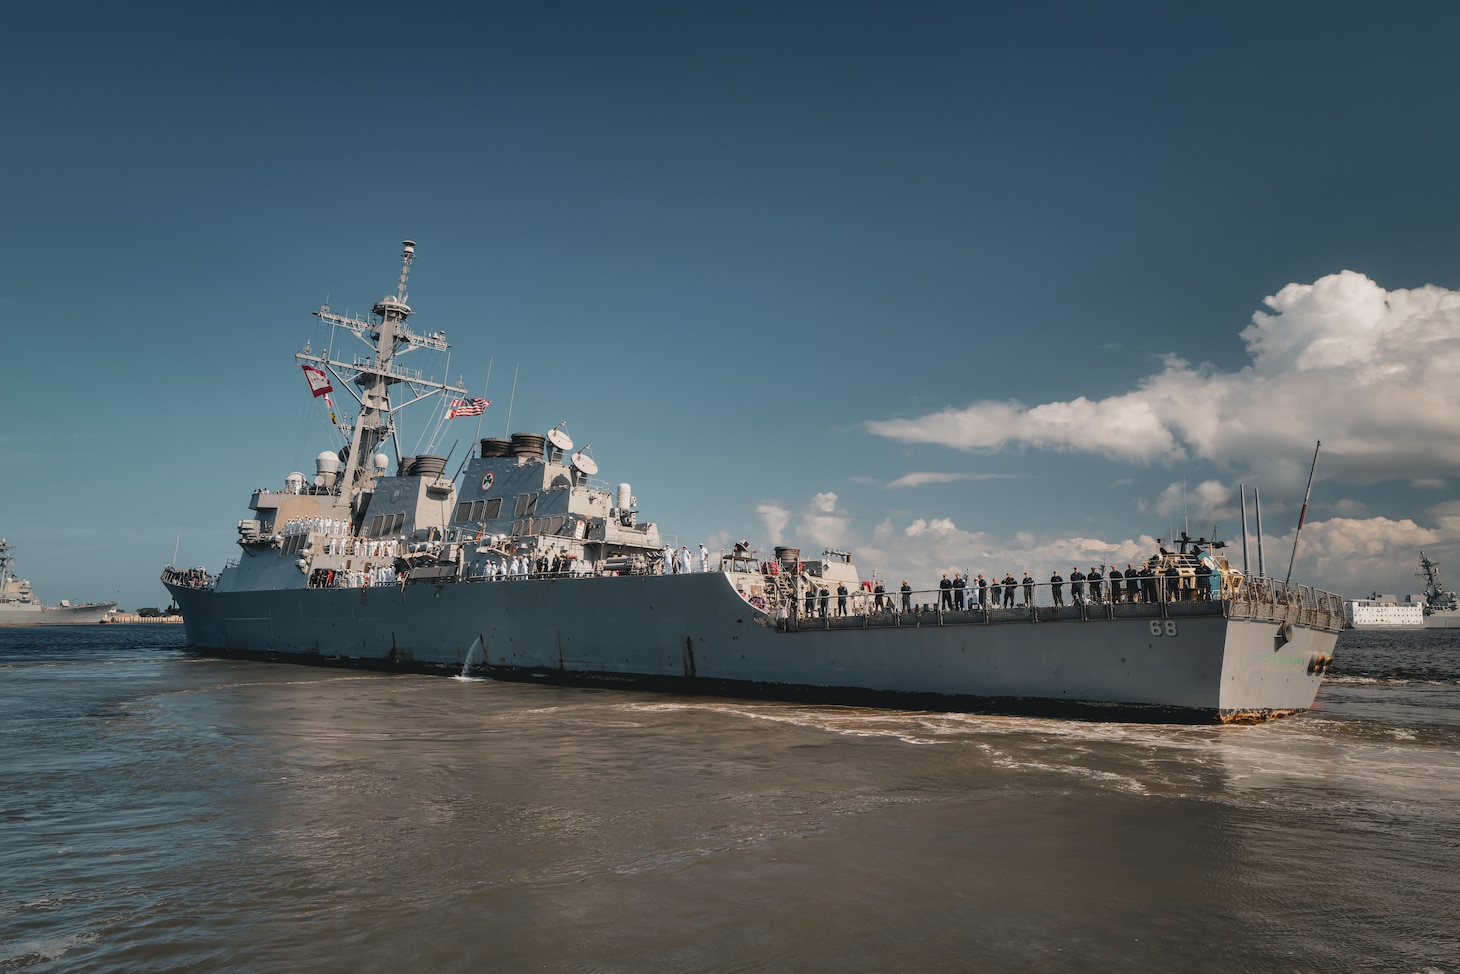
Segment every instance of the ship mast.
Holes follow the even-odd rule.
[[[352,503],[373,489],[376,474],[372,460],[383,443],[390,438],[398,461],[401,455],[393,413],[427,397],[445,393],[464,396],[466,389],[425,379],[418,372],[398,365],[395,358],[419,347],[448,350],[443,331],[418,336],[404,324],[412,312],[408,304],[407,286],[409,271],[415,255],[414,241],[406,240],[403,245],[402,264],[396,293],[376,301],[369,318],[332,314],[327,305],[312,314],[355,335],[373,351],[369,358],[346,361],[311,354],[307,348],[296,355],[296,360],[321,364],[357,399],[359,410],[350,435],[340,487],[341,495]],[[391,388],[397,385],[405,385],[412,394],[405,402],[393,402]],[[359,517],[359,508],[351,513]]]
[[[1438,566],[1421,551],[1421,572],[1416,574],[1425,581],[1425,594],[1427,602],[1434,604],[1443,593],[1440,581]]]

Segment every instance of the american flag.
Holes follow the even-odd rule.
[[[458,417],[475,416],[483,415],[486,407],[491,404],[489,400],[482,398],[474,398],[465,400],[456,399],[451,401],[451,405],[446,418],[453,419]]]

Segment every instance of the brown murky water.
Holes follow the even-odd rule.
[[[1347,634],[1340,646],[1341,673],[1324,688],[1317,713],[1257,727],[1147,726],[850,709],[557,688],[191,659],[174,626],[0,632],[0,970],[53,971],[922,971],[1460,971],[1460,633]]]

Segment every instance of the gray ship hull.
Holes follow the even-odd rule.
[[[1460,629],[1460,612],[1437,612],[1426,615],[1424,619],[1424,628],[1431,629]]]
[[[23,608],[0,607],[0,626],[63,625],[78,625],[97,624],[105,620],[116,606],[114,602],[66,606],[27,606]]]
[[[822,620],[776,619],[746,603],[725,573],[683,575],[509,580],[483,583],[227,592],[168,585],[183,614],[190,645],[206,653],[410,670],[462,672],[465,668],[498,678],[956,709],[1038,712],[1086,709],[1103,716],[1151,710],[1150,717],[1257,718],[1310,708],[1336,641],[1336,630],[1233,617],[1221,601],[1038,610],[994,610],[987,618],[975,613],[872,615]]]

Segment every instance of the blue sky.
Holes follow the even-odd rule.
[[[839,3],[130,5],[65,3],[7,7],[0,306],[10,323],[4,361],[0,531],[45,600],[118,598],[126,608],[166,602],[156,576],[165,562],[222,567],[253,488],[278,485],[331,443],[292,354],[320,333],[310,310],[363,311],[395,286],[401,239],[418,242],[410,290],[417,331],[444,330],[453,346],[448,375],[479,390],[492,366],[485,434],[503,434],[514,368],[513,431],[542,431],[564,421],[578,443],[591,443],[604,480],[631,482],[645,516],[685,543],[850,547],[864,572],[930,584],[945,570],[1036,572],[1135,558],[1172,529],[1237,537],[1237,483],[1261,488],[1268,573],[1283,576],[1315,440],[1325,441],[1295,576],[1351,595],[1412,590],[1421,546],[1460,582],[1460,382],[1460,206],[1454,37],[1460,9],[1444,3],[1085,4]],[[469,450],[476,424],[458,420],[441,447]],[[406,414],[407,443],[429,421]]]

